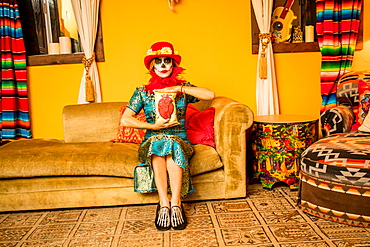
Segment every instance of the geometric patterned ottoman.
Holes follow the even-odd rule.
[[[313,144],[304,151],[301,156],[300,186],[298,196],[298,202],[303,211],[312,215],[337,222],[355,226],[370,227],[370,134],[362,133],[338,133],[321,139]]]

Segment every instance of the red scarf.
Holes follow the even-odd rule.
[[[149,85],[145,85],[145,91],[149,91],[151,93],[156,89],[160,89],[173,86],[177,86],[182,84],[187,81],[185,80],[181,77],[181,74],[185,69],[181,67],[174,67],[171,76],[164,78],[159,77],[153,70],[149,72],[152,77],[149,81]]]

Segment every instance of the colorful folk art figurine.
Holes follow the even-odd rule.
[[[299,43],[303,42],[303,33],[300,26],[296,26],[298,27],[294,27],[293,30],[294,30],[293,33],[293,38],[292,42],[295,43]]]

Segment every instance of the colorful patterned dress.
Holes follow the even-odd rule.
[[[177,108],[177,117],[179,125],[165,129],[155,130],[148,129],[139,150],[138,156],[141,163],[135,168],[134,177],[135,182],[134,187],[135,192],[145,193],[158,191],[157,190],[154,179],[153,169],[151,163],[151,157],[153,154],[161,156],[171,155],[175,163],[179,165],[183,170],[182,186],[180,195],[181,199],[194,192],[194,190],[191,182],[189,165],[188,161],[193,153],[193,149],[186,135],[185,122],[186,108],[188,103],[194,103],[200,100],[190,95],[178,94],[175,100],[175,104]],[[127,106],[137,114],[143,109],[148,123],[154,124],[156,119],[155,102],[154,94],[144,90],[144,86],[136,88],[136,89]],[[194,87],[195,86],[189,83],[184,83],[184,86]]]

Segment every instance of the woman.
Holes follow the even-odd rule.
[[[165,42],[154,43],[144,59],[144,63],[151,76],[148,85],[138,87],[131,98],[121,119],[121,126],[147,129],[144,139],[139,149],[139,159],[141,163],[135,169],[135,191],[143,193],[158,191],[159,199],[156,214],[155,224],[158,230],[168,230],[172,227],[175,231],[185,229],[187,223],[181,199],[194,192],[190,179],[189,160],[193,153],[193,149],[186,135],[185,124],[186,105],[201,100],[210,100],[214,99],[214,93],[208,89],[195,86],[185,81],[180,75],[184,69],[180,67],[181,57],[174,49],[171,43]],[[156,111],[155,92],[175,93],[174,103],[176,108],[177,121],[172,122],[168,120],[156,121],[157,117]],[[142,122],[133,117],[143,109],[148,122]],[[171,191],[171,200],[167,195]]]

